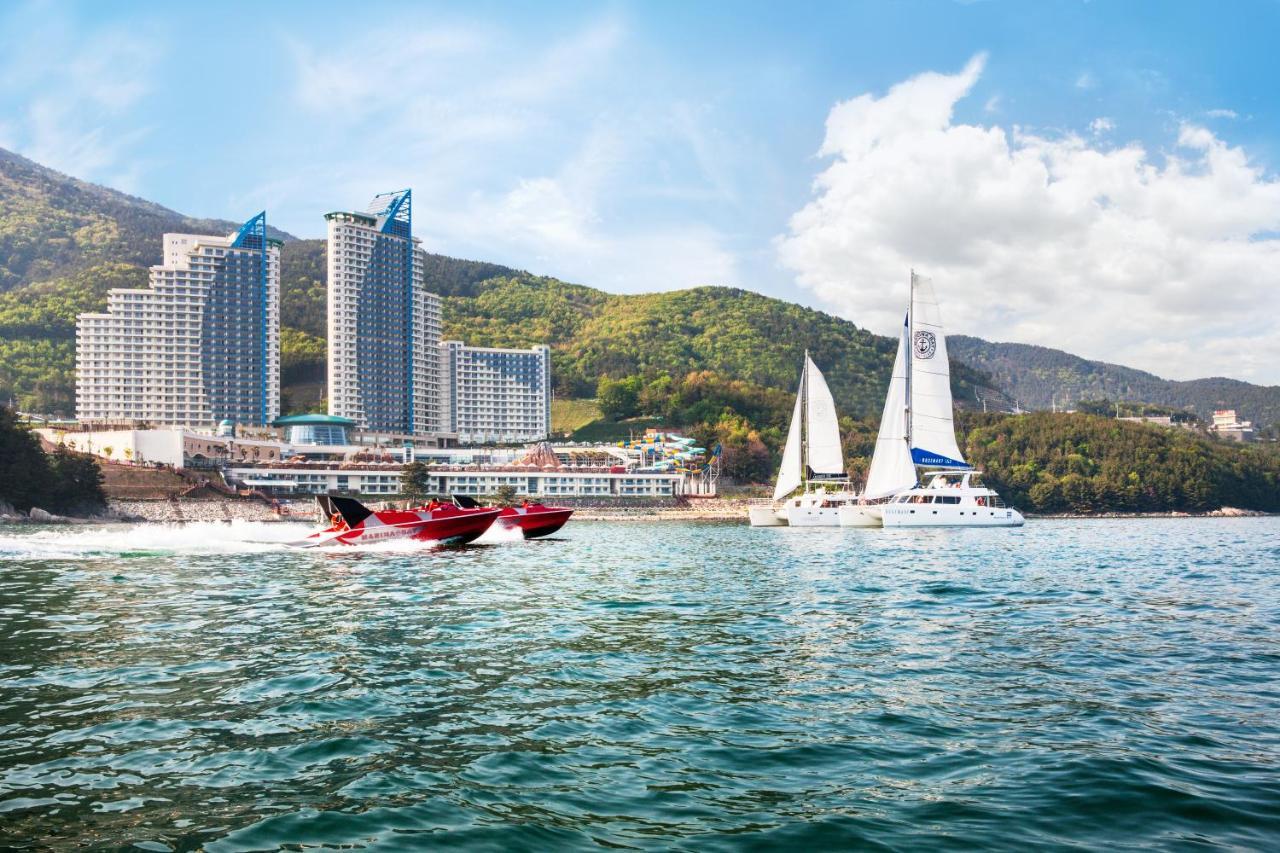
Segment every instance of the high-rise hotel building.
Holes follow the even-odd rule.
[[[354,420],[359,427],[371,431],[410,435],[439,432],[441,302],[437,295],[427,292],[424,280],[424,256],[419,240],[412,236],[411,191],[405,190],[376,196],[365,211],[328,213],[328,384],[329,414]]]
[[[443,418],[445,431],[456,434],[459,441],[466,444],[507,443],[542,440],[548,436],[550,429],[551,375],[549,347],[542,345],[525,350],[467,346],[459,341],[444,341],[440,347],[446,392]]]
[[[79,314],[77,325],[77,418],[82,421],[147,422],[158,425],[210,426],[226,420],[249,426],[269,425],[280,413],[279,241],[267,238],[265,213],[259,213],[229,237],[165,233],[162,265],[151,267],[149,288],[109,290],[107,312]]]

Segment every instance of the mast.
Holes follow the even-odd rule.
[[[803,486],[807,490],[808,486],[809,456],[808,446],[809,442],[808,405],[807,395],[808,381],[809,352],[805,349],[800,389],[801,401],[801,430],[802,464],[801,473]]]
[[[909,450],[912,443],[912,376],[914,356],[914,296],[916,276],[912,268],[910,275],[910,280],[908,310],[908,326],[906,346],[906,357],[905,432],[906,440]]]

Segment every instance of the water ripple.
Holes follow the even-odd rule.
[[[710,850],[757,848],[965,849],[1230,847],[1268,849],[1280,844],[1280,520],[1038,521],[1019,531],[812,531],[701,524],[572,524],[556,541],[414,551],[296,553],[274,544],[299,535],[288,525],[0,530],[0,846],[64,849],[92,846],[243,851],[302,845],[395,849],[427,846],[493,850],[610,847]]]

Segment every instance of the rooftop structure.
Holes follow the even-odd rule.
[[[289,444],[308,446],[344,446],[348,444],[348,430],[355,426],[354,420],[330,415],[318,414],[303,414],[278,418],[271,425],[284,430],[285,439]]]

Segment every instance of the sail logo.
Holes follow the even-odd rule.
[[[922,359],[931,359],[935,355],[937,347],[937,342],[935,334],[930,331],[916,331],[914,337],[914,351],[917,358]]]

